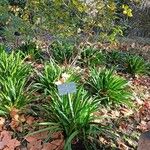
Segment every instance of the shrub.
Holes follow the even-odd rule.
[[[38,3],[35,3],[31,1],[23,0],[4,0],[0,2],[0,8],[2,32],[3,37],[8,41],[15,43],[17,38],[22,39],[27,42],[27,41],[32,40],[39,35],[39,30],[36,29],[41,29],[50,33],[57,38],[59,37],[64,38],[74,38],[78,42],[80,41],[82,44],[85,40],[94,41],[100,40],[103,41],[115,41],[115,37],[118,35],[122,35],[122,29],[119,24],[114,21],[118,15],[118,9],[120,10],[120,5],[118,8],[118,3],[114,0],[108,1],[101,1],[97,0],[93,1],[70,1],[70,2],[62,0],[58,1],[54,1],[44,0]],[[19,35],[13,34],[17,32],[19,33]],[[42,21],[37,20],[40,18]],[[14,9],[14,5],[16,9],[18,10]],[[11,20],[9,19],[11,15]],[[38,27],[34,26],[37,25]]]
[[[27,86],[27,82],[30,74],[31,68],[30,66],[23,63],[20,53],[15,54],[15,53],[8,54],[4,51],[0,53],[1,62],[0,60],[0,114],[4,115],[5,114],[9,114],[9,112],[13,109],[18,109],[20,110],[24,108],[29,101],[30,99],[30,94],[32,93],[31,91],[27,93],[28,90],[30,86]]]
[[[101,103],[106,104],[119,104],[123,103],[126,104],[130,104],[129,99],[131,95],[130,92],[127,91],[127,81],[123,78],[119,76],[115,75],[113,69],[108,70],[106,69],[97,69],[95,68],[90,70],[90,76],[88,80],[87,81],[88,90],[99,99],[104,98],[106,98],[101,101]]]
[[[46,112],[45,114],[48,121],[49,122],[45,122],[38,124],[40,125],[49,126],[46,128],[44,128],[44,130],[48,130],[52,133],[58,131],[64,132],[63,133],[65,141],[65,145],[64,149],[71,149],[71,145],[73,141],[81,141],[87,149],[89,149],[88,145],[88,141],[90,137],[93,137],[96,139],[94,136],[102,132],[102,128],[98,128],[98,124],[94,123],[95,118],[94,112],[98,111],[99,106],[100,102],[99,100],[92,100],[94,99],[88,97],[86,92],[81,88],[76,92],[78,93],[74,94],[71,94],[63,96],[60,96],[56,93],[51,93],[52,97],[50,98],[52,98],[50,102],[43,106]]]
[[[131,54],[127,55],[126,62],[126,71],[134,76],[137,74],[145,74],[146,73],[148,68],[147,69],[147,64],[143,58],[137,55],[129,55]]]
[[[74,45],[70,42],[66,41],[57,41],[53,42],[51,46],[52,58],[57,62],[61,64],[66,63],[66,64],[71,62],[71,61],[73,54]]]
[[[41,72],[37,72],[37,77],[35,85],[34,85],[36,89],[40,91],[45,93],[47,95],[49,92],[50,91],[56,90],[56,86],[57,84],[61,84],[65,82],[69,82],[73,81],[75,82],[79,82],[80,78],[78,74],[74,71],[70,69],[67,70],[62,68],[56,64],[52,59],[50,62],[45,63],[44,68],[45,69]]]

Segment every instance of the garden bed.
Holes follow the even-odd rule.
[[[51,55],[46,60],[40,50],[34,49],[27,49],[27,51],[17,50],[8,53],[4,46],[0,46],[0,55],[1,59],[0,66],[0,85],[1,89],[0,94],[0,111],[1,115],[0,122],[0,149],[5,150],[55,150],[68,149],[72,148],[73,150],[80,149],[102,149],[107,150],[111,149],[119,150],[136,149],[138,144],[138,140],[141,133],[150,129],[150,82],[149,71],[150,69],[149,62],[141,56],[132,54],[127,51],[119,51],[115,50],[109,51],[87,46],[86,48],[83,48],[80,54],[76,59],[75,63],[72,64],[74,57],[73,44],[55,43],[52,44]],[[75,93],[62,96],[59,95],[57,88],[58,85],[71,82],[75,82],[77,89]]]

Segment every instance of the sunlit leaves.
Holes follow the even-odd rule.
[[[22,109],[29,103],[32,91],[28,92],[28,94],[25,93],[29,90],[30,85],[27,86],[27,81],[28,81],[31,70],[31,67],[28,65],[24,64],[23,59],[22,61],[20,53],[15,54],[13,51],[11,54],[6,53],[5,50],[5,49],[2,50],[4,51],[0,53],[0,59],[1,57],[0,66],[0,86],[1,90],[0,91],[0,105],[1,115],[8,114],[9,116],[9,112],[13,109],[16,108],[21,110]]]
[[[129,99],[131,98],[131,94],[127,89],[127,81],[123,78],[119,76],[114,73],[113,69],[108,70],[106,69],[97,69],[95,68],[90,70],[90,76],[88,80],[87,78],[87,88],[91,94],[95,95],[98,98],[104,98],[101,103],[106,104],[121,104],[121,103],[130,105],[131,104]]]
[[[123,13],[124,14],[128,16],[128,17],[132,17],[133,16],[132,11],[132,9],[127,5],[122,5]]]
[[[81,88],[74,94],[72,94],[61,96],[54,92],[51,92],[52,97],[51,101],[43,106],[46,112],[46,116],[48,122],[39,124],[40,125],[44,124],[48,126],[45,130],[53,132],[58,131],[62,131],[65,141],[65,147],[71,147],[72,142],[77,139],[82,141],[84,145],[84,141],[86,144],[88,140],[88,138],[92,137],[102,130],[100,126],[99,128],[96,124],[92,123],[95,119],[95,115],[94,114],[98,109],[100,103],[99,99],[98,101],[91,98],[86,94],[88,93]],[[36,131],[39,132],[41,131]]]

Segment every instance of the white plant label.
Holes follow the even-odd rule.
[[[71,83],[66,83],[60,84],[57,86],[59,94],[60,95],[67,95],[65,94],[75,93],[76,91],[76,84],[73,82],[69,82]]]

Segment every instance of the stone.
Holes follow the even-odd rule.
[[[150,131],[148,131],[144,133],[140,136],[138,144],[138,149],[136,150],[150,150]]]

